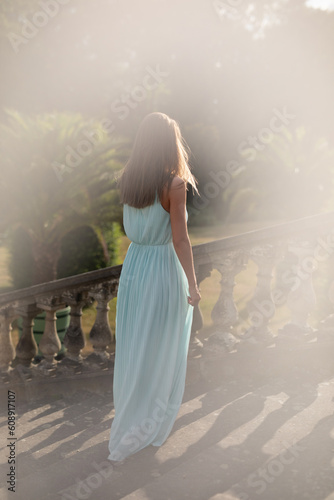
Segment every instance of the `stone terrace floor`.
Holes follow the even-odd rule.
[[[170,436],[160,448],[150,446],[129,457],[124,463],[114,467],[107,459],[110,428],[113,416],[112,387],[112,371],[103,369],[81,377],[41,379],[38,387],[32,387],[26,382],[1,384],[1,500],[61,500],[82,499],[111,500],[115,499],[140,500],[249,500],[334,500],[334,341],[308,343],[304,340],[293,344],[286,340],[275,347],[241,344],[238,352],[226,353],[217,346],[204,343],[203,349],[189,355],[186,387],[182,405]],[[16,391],[16,493],[7,490],[8,458],[7,389]]]

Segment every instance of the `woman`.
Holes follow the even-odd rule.
[[[123,215],[124,229],[131,242],[124,260],[119,283],[116,314],[116,348],[113,386],[115,415],[111,428],[108,460],[120,461],[150,444],[160,446],[167,438],[172,428],[181,404],[185,386],[186,366],[193,314],[193,308],[201,299],[195,276],[192,251],[187,231],[186,184],[190,183],[197,192],[196,181],[187,163],[188,158],[178,124],[163,113],[151,113],[143,120],[138,131],[132,153],[119,179],[120,201],[124,204]]]

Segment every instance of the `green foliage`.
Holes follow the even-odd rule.
[[[9,242],[9,250],[10,254],[9,267],[9,273],[11,277],[14,289],[18,289],[31,286],[33,279],[33,265],[34,263],[30,238],[28,234],[22,227],[17,227],[11,234]]]
[[[7,123],[0,124],[0,139],[2,139],[2,155],[0,159],[0,199],[1,227],[3,231],[12,231],[21,226],[29,235],[33,251],[35,268],[41,267],[37,282],[55,279],[54,271],[59,252],[61,242],[66,235],[77,228],[86,225],[94,230],[107,259],[107,250],[103,231],[100,229],[121,220],[121,209],[115,184],[115,174],[123,165],[123,161],[126,154],[126,141],[121,138],[110,138],[99,120],[84,120],[80,114],[62,113],[55,113],[32,116],[25,115],[13,110],[7,110]],[[51,254],[42,262],[45,252]]]
[[[188,207],[188,228],[199,227],[203,227],[214,226],[217,221],[215,216],[210,208],[207,209],[205,208],[199,210],[195,208],[190,204]]]
[[[96,234],[92,228],[88,226],[83,226],[76,228],[63,237],[61,244],[61,255],[58,262],[57,269],[57,278],[61,278],[75,275],[118,264],[119,264],[119,245],[121,232],[118,222],[110,224],[110,228],[105,230],[104,234],[108,256],[106,261],[104,250]],[[31,286],[33,281],[33,267],[34,261],[31,241],[27,232],[23,228],[19,227],[12,233],[10,240],[10,254],[9,271],[12,281],[14,289],[18,289]]]
[[[146,113],[157,110],[166,112],[179,121],[194,154],[195,173],[200,182],[200,192],[210,179],[208,174],[223,169],[227,161],[236,158],[239,145],[248,137],[268,124],[268,114],[274,107],[287,106],[300,122],[313,127],[317,135],[331,130],[333,113],[332,90],[333,86],[332,57],[334,14],[318,9],[308,8],[306,0],[287,0],[247,2],[205,2],[201,0],[169,1],[146,0],[123,3],[100,0],[98,9],[93,1],[72,0],[59,8],[59,13],[20,46],[19,54],[15,54],[8,38],[10,32],[21,33],[26,21],[33,23],[34,14],[42,9],[40,0],[3,0],[0,4],[0,31],[2,35],[1,67],[6,67],[6,77],[0,80],[1,93],[4,102],[15,102],[19,108],[27,110],[73,109],[92,114],[102,113],[111,118],[117,132],[133,136],[140,120]],[[299,212],[293,197],[297,200],[306,175],[317,184],[316,174],[309,175],[301,168],[297,174],[288,173],[287,159],[278,156],[283,165],[271,162],[260,171],[254,163],[246,164],[250,175],[244,174],[229,186],[229,192],[210,199],[210,203],[201,216],[205,220],[204,213],[209,212],[222,222],[228,213],[231,220],[241,218],[285,218],[319,209],[321,196],[327,197],[328,176],[324,191],[312,192],[308,208],[303,202]],[[133,98],[147,75],[147,66],[160,68],[166,74],[155,88],[142,98]],[[74,208],[91,203],[91,191],[75,194],[71,184],[70,189]],[[83,162],[71,172],[64,170],[64,183],[75,184],[77,171],[85,169]],[[63,143],[52,157],[61,163],[66,137],[70,146],[73,131],[64,133]],[[121,106],[129,115],[123,120],[117,111]],[[55,189],[58,202],[63,205],[62,194]],[[50,197],[42,181],[46,201]],[[84,212],[80,224],[86,223],[87,216]]]
[[[325,137],[315,138],[309,129],[298,127],[291,131],[285,128],[279,133],[274,134],[271,142],[263,147],[262,151],[258,151],[253,161],[241,160],[246,167],[229,185],[224,195],[228,199],[229,211],[227,222],[242,220],[263,220],[268,219],[289,220],[326,211],[332,206],[332,181],[334,173],[333,161],[334,153]],[[250,158],[250,149],[243,152]]]
[[[0,25],[1,29],[0,32],[2,35],[8,32],[12,31],[20,33],[19,29],[22,25],[21,19],[31,16],[37,11],[42,9],[41,8],[38,0],[3,0],[0,4]]]
[[[109,259],[106,261],[103,249],[93,229],[87,226],[83,226],[75,229],[69,233],[63,238],[61,248],[61,256],[58,262],[58,268],[57,277],[60,278],[79,274],[97,269],[115,265],[118,259],[119,245],[119,239],[120,233],[116,223],[113,223],[110,230],[105,235],[107,250],[108,248]]]
[[[117,222],[113,222],[110,226],[103,231],[108,251],[109,257],[107,264],[109,266],[121,264],[122,260],[120,256],[120,241],[123,234],[121,229],[121,225]]]

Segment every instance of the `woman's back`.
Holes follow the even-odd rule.
[[[158,195],[157,194],[153,204],[144,208],[137,208],[124,204],[123,211],[123,224],[127,236],[134,244],[149,245],[163,245],[172,242],[172,235],[170,215],[163,207],[160,202]]]

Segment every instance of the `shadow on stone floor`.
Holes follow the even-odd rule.
[[[53,388],[48,397],[18,405],[18,431],[21,448],[18,458],[20,469],[18,499],[47,498],[53,499],[86,498],[102,499],[111,498],[131,498],[161,500],[185,498],[222,500],[263,498],[267,500],[290,499],[325,500],[334,490],[333,458],[334,454],[333,346],[317,344],[299,349],[290,346],[268,349],[252,346],[233,354],[214,355],[204,349],[200,357],[189,359],[186,388],[181,409],[169,438],[160,449],[150,446],[129,457],[123,465],[104,473],[96,471],[100,463],[106,468],[108,437],[112,420],[112,374],[97,375],[93,385],[87,387],[74,381],[67,381],[67,397]],[[6,421],[1,421],[2,433],[6,427]],[[98,393],[91,390],[94,384],[98,387]]]

